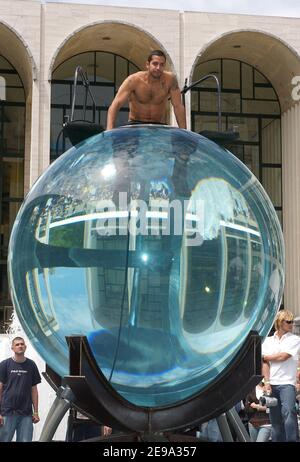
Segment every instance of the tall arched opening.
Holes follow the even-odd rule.
[[[298,304],[300,289],[297,282],[300,276],[300,248],[296,231],[300,225],[300,213],[295,206],[300,198],[299,173],[297,169],[300,144],[299,136],[300,104],[293,99],[293,76],[300,76],[300,59],[295,51],[277,37],[255,30],[243,30],[224,34],[202,48],[193,65],[190,76],[190,82],[196,81],[200,75],[212,72],[219,76],[222,88],[223,112],[222,125],[224,129],[235,129],[241,132],[240,140],[230,148],[241,160],[245,162],[259,179],[270,196],[282,225],[286,243],[286,270],[285,305],[300,315]],[[191,126],[196,130],[215,126],[216,118],[216,90],[211,83],[206,82],[195,89],[191,98]]]

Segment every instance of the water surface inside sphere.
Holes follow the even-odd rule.
[[[12,231],[9,253],[9,272],[12,296],[18,316],[30,340],[47,363],[61,376],[68,374],[68,351],[65,335],[86,335],[97,362],[105,376],[122,396],[134,404],[146,406],[170,405],[193,395],[215,380],[232,360],[251,330],[257,330],[262,337],[268,334],[280,302],[283,286],[283,243],[281,230],[274,208],[260,184],[247,168],[229,152],[203,137],[191,132],[165,126],[123,127],[102,133],[69,150],[52,164],[31,189],[18,215]]]

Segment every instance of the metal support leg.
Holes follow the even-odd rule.
[[[40,442],[46,442],[51,441],[54,435],[56,430],[64,416],[70,407],[71,403],[74,399],[73,393],[69,387],[60,387],[57,392],[57,396],[54,401],[49,411],[39,439]]]
[[[223,413],[216,418],[219,428],[222,438],[223,442],[233,442],[233,439],[228,422],[225,413]]]
[[[250,436],[247,432],[245,427],[240,418],[235,408],[232,408],[226,413],[230,422],[236,433],[239,442],[251,442]]]

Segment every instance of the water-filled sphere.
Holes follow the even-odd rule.
[[[61,376],[68,374],[68,350],[65,337],[74,334],[86,335],[98,364],[105,376],[121,395],[134,404],[148,406],[169,405],[192,396],[212,382],[234,358],[251,329],[265,337],[270,329],[281,299],[284,278],[282,233],[275,211],[267,195],[253,174],[232,154],[198,134],[165,126],[145,126],[121,128],[102,133],[69,150],[52,164],[38,180],[29,193],[16,219],[10,240],[9,263],[10,284],[15,308],[24,329],[41,356]]]

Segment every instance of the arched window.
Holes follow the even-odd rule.
[[[192,80],[193,82],[210,73],[217,75],[221,84],[222,96],[222,130],[237,130],[240,134],[239,139],[226,147],[249,167],[262,184],[269,195],[277,212],[279,219],[282,224],[282,177],[280,105],[275,90],[265,76],[248,64],[240,61],[228,59],[215,59],[196,65]],[[192,89],[191,100],[191,125],[193,131],[198,132],[205,130],[217,130],[217,95],[215,82],[209,79]]]
[[[25,94],[23,84],[15,68],[2,56],[0,56],[0,220],[1,218],[0,235],[0,332],[5,332],[12,312],[12,306],[9,294],[7,276],[7,259],[9,238],[11,229],[20,206],[23,200],[24,192],[24,151],[25,129]]]
[[[52,160],[71,146],[67,138],[63,138],[62,144],[58,153],[56,153],[56,143],[58,135],[61,130],[65,116],[70,115],[71,109],[73,90],[74,75],[76,67],[79,65],[83,68],[87,75],[96,104],[96,118],[95,122],[101,124],[104,128],[106,125],[107,111],[120,85],[127,76],[139,70],[132,62],[118,55],[111,53],[99,51],[81,53],[74,56],[58,66],[54,71],[52,77],[51,120],[51,151],[50,155]],[[82,119],[82,112],[84,100],[84,88],[79,78],[78,85],[74,119]],[[128,120],[128,107],[125,106],[120,110],[116,124],[121,125]],[[88,100],[86,119],[92,121],[92,108],[91,101]]]

